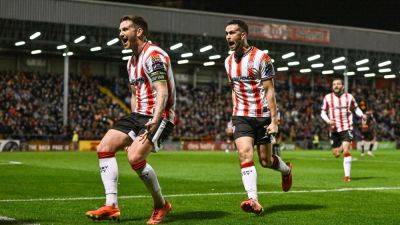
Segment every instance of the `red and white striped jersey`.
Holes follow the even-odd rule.
[[[253,46],[243,55],[240,61],[236,61],[234,53],[228,56],[225,61],[225,65],[230,85],[231,83],[234,94],[233,111],[233,116],[258,117],[269,117],[270,113],[265,91],[262,84],[263,81],[274,77],[275,75],[274,69],[270,58],[267,54]]]
[[[136,101],[136,107],[134,112],[149,116],[153,116],[156,100],[156,91],[153,85],[153,82],[159,80],[164,80],[167,82],[168,92],[168,99],[162,117],[174,123],[175,117],[175,107],[176,95],[174,78],[170,59],[167,53],[154,44],[146,43],[135,63],[132,56],[128,61],[127,66],[130,84],[135,87]]]
[[[335,124],[334,131],[340,132],[353,129],[353,119],[352,110],[358,107],[357,103],[352,95],[348,93],[344,93],[338,97],[334,93],[330,93],[324,97],[322,106],[322,110],[326,112],[330,120],[334,120]]]

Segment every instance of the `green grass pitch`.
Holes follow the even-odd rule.
[[[259,199],[265,210],[263,217],[242,212],[239,205],[246,197],[241,181],[240,170],[236,153],[226,154],[222,152],[161,152],[151,155],[148,160],[157,172],[163,192],[173,205],[173,210],[166,220],[164,224],[213,224],[218,225],[235,224],[286,224],[322,225],[357,224],[400,224],[400,151],[377,151],[374,158],[366,156],[361,158],[359,152],[353,152],[352,180],[349,184],[342,181],[343,173],[342,158],[336,159],[327,151],[305,151],[283,152],[283,160],[293,162],[294,183],[291,192],[283,193],[280,186],[280,173],[260,167],[257,162]],[[84,216],[85,212],[101,206],[104,202],[103,196],[104,192],[99,173],[97,155],[93,152],[14,152],[12,153],[0,153],[0,224],[119,224],[113,221],[93,222]],[[145,224],[151,213],[152,201],[138,177],[129,166],[124,152],[118,152],[119,174],[119,203],[121,210],[121,224]]]

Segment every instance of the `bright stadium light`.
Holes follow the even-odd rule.
[[[208,62],[204,62],[203,65],[206,66],[210,66],[215,65],[215,62],[214,61],[210,61]]]
[[[335,63],[333,64],[341,62],[345,60],[345,57],[341,56],[343,57],[339,57],[332,60],[332,63]]]
[[[291,61],[293,62],[288,62],[288,66],[296,66],[300,64],[300,62],[298,61]]]
[[[365,64],[369,62],[369,59],[363,59],[356,62],[356,64],[357,66]]]
[[[392,74],[388,75],[384,75],[384,78],[387,79],[391,79],[396,78],[396,75],[395,74]]]
[[[326,70],[322,71],[322,74],[327,75],[328,74],[332,74],[335,72],[332,70]]]
[[[334,70],[342,70],[346,69],[346,65],[336,65],[338,66],[334,66]]]
[[[30,54],[34,55],[42,53],[42,51],[40,50],[34,50],[30,52],[32,53]]]
[[[355,72],[351,71],[347,71],[349,72],[345,72],[344,75],[347,76],[351,76],[355,75]]]
[[[41,34],[41,32],[35,32],[34,34],[30,35],[29,39],[32,40],[40,36]]]
[[[279,67],[278,66],[277,71],[287,71],[290,69],[287,67]]]
[[[391,72],[391,68],[381,68],[383,69],[379,69],[379,73],[386,73]]]
[[[131,50],[133,49],[125,49],[121,51],[123,53],[121,54],[126,54],[134,52]]]
[[[315,55],[314,55],[307,58],[308,61],[313,61],[320,58],[322,56],[319,54]]]
[[[213,60],[221,58],[221,55],[212,55],[208,57],[210,58],[208,59]]]
[[[193,53],[189,52],[187,53],[185,53],[181,54],[181,57],[184,58],[192,57],[193,55]]]
[[[300,73],[307,73],[311,72],[311,69],[307,68],[303,69],[300,69]]]
[[[123,59],[125,61],[130,59],[132,57],[130,56],[126,56],[122,57],[122,61]]]
[[[118,42],[120,40],[117,38],[115,38],[107,42],[107,46],[110,46]]]
[[[268,54],[269,52],[269,50],[263,50],[264,53]]]
[[[364,74],[364,77],[375,77],[375,73],[366,73],[368,74]]]
[[[74,40],[75,45],[76,44],[86,39],[87,38],[83,35],[79,37]]]
[[[57,46],[57,49],[60,50],[67,48],[67,45],[64,44],[62,45]]]
[[[271,58],[271,62],[274,63],[275,61],[275,60]]]
[[[170,48],[170,50],[175,50],[183,46],[183,43],[179,43],[172,45]]]
[[[370,68],[368,67],[361,67],[357,68],[357,71],[369,71]]]
[[[16,42],[15,45],[16,46],[20,46],[25,45],[26,42],[24,41],[18,41],[20,42]]]
[[[101,50],[101,47],[99,46],[94,47],[90,48],[91,53],[92,52],[99,51]]]
[[[388,61],[385,61],[378,64],[378,67],[383,67],[391,64],[392,63],[389,59]]]
[[[179,64],[185,64],[189,63],[189,60],[188,60],[184,59],[186,60],[180,60],[176,62]]]
[[[69,52],[67,53],[63,53],[63,56],[72,56],[73,54],[73,52]]]
[[[208,45],[206,46],[205,46],[201,48],[200,47],[200,52],[205,52],[212,49],[214,47],[212,45]]]
[[[295,52],[291,52],[287,53],[283,55],[282,54],[282,59],[285,59],[295,56]]]
[[[324,64],[322,63],[315,63],[317,64],[312,64],[311,67],[314,68],[320,68],[324,66]]]

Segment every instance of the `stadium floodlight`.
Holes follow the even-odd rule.
[[[68,53],[63,53],[63,56],[72,56],[73,54],[73,52],[66,52]]]
[[[361,60],[360,60],[355,63],[357,66],[365,64],[369,62],[369,59],[363,59]]]
[[[346,58],[342,56],[343,57],[339,57],[332,60],[332,63],[335,63],[333,64],[338,63],[344,61]]]
[[[131,50],[133,49],[125,49],[121,51],[123,53],[121,54],[126,54],[134,52]]]
[[[79,37],[74,40],[75,45],[76,44],[86,39],[87,38],[83,35]]]
[[[212,55],[208,57],[210,58],[208,59],[213,60],[221,58],[221,55]]]
[[[388,75],[384,75],[384,78],[387,79],[391,79],[396,78],[396,75],[394,74],[390,74]]]
[[[176,62],[179,64],[185,64],[189,63],[189,60],[185,59],[186,60],[180,60]]]
[[[277,71],[287,71],[290,69],[287,67],[279,67],[278,66]]]
[[[121,58],[123,59],[122,60],[126,61],[124,60],[128,60],[132,57],[130,56],[125,56]]]
[[[388,61],[385,61],[378,64],[378,67],[383,67],[391,64],[392,63],[389,59]]]
[[[346,65],[336,65],[338,66],[334,66],[334,70],[342,70],[346,69]]]
[[[57,49],[60,50],[67,48],[67,45],[64,44],[62,45],[57,46]]]
[[[370,68],[368,67],[361,67],[357,68],[357,71],[369,71]]]
[[[42,51],[40,50],[34,50],[30,52],[32,53],[30,54],[34,55],[42,53]]]
[[[366,73],[368,74],[364,74],[364,77],[375,77],[375,73]]]
[[[275,60],[271,58],[271,62],[274,63],[275,61]]]
[[[268,54],[269,52],[269,50],[263,50],[264,53]]]
[[[311,67],[314,68],[320,68],[324,66],[324,64],[322,63],[315,63],[317,64],[312,64]]]
[[[308,61],[313,61],[320,58],[322,56],[319,54],[315,55],[314,55],[307,58]]]
[[[192,57],[193,55],[193,53],[189,52],[187,53],[185,53],[181,54],[181,57],[184,58]]]
[[[41,32],[35,32],[34,34],[30,35],[29,39],[32,40],[33,40],[41,35]]]
[[[110,46],[118,42],[119,40],[119,38],[115,38],[107,42],[107,46]]]
[[[355,75],[355,72],[351,71],[347,71],[349,72],[345,72],[343,75],[347,76],[351,76]]]
[[[172,45],[170,48],[170,50],[175,50],[183,46],[183,43],[179,43]]]
[[[383,69],[379,69],[379,73],[386,73],[391,72],[391,68],[381,68]]]
[[[282,54],[282,59],[285,59],[295,56],[295,52],[291,52],[287,53],[283,55]]]
[[[212,45],[208,45],[206,46],[205,46],[201,48],[200,47],[200,52],[205,52],[212,49],[214,47]]]
[[[311,72],[311,69],[307,68],[303,69],[300,69],[300,73],[307,73]]]
[[[296,66],[300,64],[300,62],[298,61],[291,61],[293,62],[288,62],[288,66]]]
[[[326,70],[322,71],[322,74],[327,75],[328,74],[332,74],[335,72],[332,70]]]
[[[94,47],[90,48],[91,53],[92,52],[99,51],[101,50],[101,47],[99,46]]]
[[[20,46],[25,45],[26,42],[24,41],[18,41],[20,42],[16,42],[15,45],[16,46]]]
[[[208,62],[204,62],[203,65],[206,66],[210,66],[215,65],[215,62],[214,61],[210,61]]]

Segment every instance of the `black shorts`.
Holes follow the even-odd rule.
[[[132,113],[124,117],[117,121],[111,129],[118,130],[130,136],[134,140],[138,136],[144,133],[146,130],[145,124],[153,117],[136,113]],[[158,124],[157,128],[154,132],[149,134],[147,138],[154,143],[156,141],[158,146],[164,142],[170,134],[174,128],[174,124],[167,120],[161,120]]]
[[[363,131],[361,132],[361,136],[363,141],[373,141],[374,139],[374,135],[372,131],[368,130],[369,131]]]
[[[269,117],[251,117],[237,116],[233,116],[232,118],[234,134],[234,139],[236,139],[240,137],[245,137],[243,136],[251,137],[254,139],[254,143],[255,145],[271,143],[271,139],[270,135],[266,134],[266,130],[265,126],[270,125],[271,121]]]
[[[353,134],[352,130],[345,130],[347,131],[338,132],[334,132],[330,133],[331,144],[332,148],[337,148],[341,146],[343,141],[351,142],[353,139]]]

